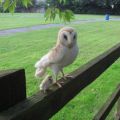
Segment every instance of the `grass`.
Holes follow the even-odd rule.
[[[5,13],[7,14],[0,13],[0,30],[5,29],[16,28],[21,27],[34,26],[32,25],[47,24],[52,22],[49,21],[45,22],[44,15],[39,13],[25,13],[27,14],[21,13],[14,13],[13,15],[11,14]],[[102,15],[75,15],[75,19],[72,21],[79,20],[87,19],[90,18],[88,19],[99,18],[103,18],[104,20],[104,16]],[[51,23],[61,23],[61,22],[57,17],[56,20],[53,22]]]
[[[0,69],[25,68],[27,81],[27,95],[30,96],[40,89],[38,88],[39,80],[36,80],[34,76],[34,70],[35,72],[34,66],[35,62],[46,53],[47,53],[50,48],[55,44],[59,28],[49,28],[51,29],[46,29],[38,31],[34,31],[26,33],[19,33],[14,35],[8,36],[0,37]],[[120,60],[118,60],[103,74],[92,84],[80,93],[72,100],[50,120],[91,120],[94,115],[114,89],[119,82],[120,74],[119,75],[120,65]],[[119,35],[120,27],[120,22],[98,22],[94,23],[90,23],[75,25],[71,25],[75,27],[78,32],[78,43],[80,48],[80,52],[77,59],[76,60],[73,64],[66,68],[65,67],[65,72],[68,73],[74,70],[80,66],[84,64],[93,58],[102,53],[113,46],[119,42],[120,34]],[[109,116],[108,120],[112,120],[113,118],[113,113]]]

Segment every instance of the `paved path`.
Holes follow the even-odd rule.
[[[0,36],[12,35],[13,34],[19,33],[32,31],[36,30],[40,30],[50,28],[57,27],[61,26],[61,27],[65,25],[66,24],[45,24],[43,25],[37,25],[29,27],[16,28],[4,30],[0,30]],[[69,25],[72,24],[79,24],[84,23],[95,22],[104,21],[106,20],[102,19],[98,18],[100,19],[87,19],[76,21],[70,23]],[[109,20],[116,21],[120,21],[120,18],[112,18]]]

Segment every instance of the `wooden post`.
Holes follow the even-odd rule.
[[[117,111],[115,120],[120,120],[120,96],[117,103]]]
[[[25,99],[26,97],[26,90],[25,77],[25,73],[23,69],[19,70],[14,70],[0,71],[0,112],[9,108],[10,107],[11,107],[21,101]]]

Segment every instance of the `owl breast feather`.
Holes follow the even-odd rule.
[[[60,66],[63,67],[67,66],[73,63],[76,58],[78,54],[78,46],[76,44],[72,49],[66,48],[66,51],[64,56],[60,63]]]

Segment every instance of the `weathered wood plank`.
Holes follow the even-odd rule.
[[[120,96],[119,96],[117,104],[117,112],[116,113],[115,120],[120,120]]]
[[[112,109],[114,105],[120,96],[120,85],[118,85],[118,87],[116,89],[105,103],[98,112],[95,116],[93,120],[105,120],[108,115]]]
[[[71,79],[65,80],[62,88],[59,88],[56,86],[55,85],[51,88],[52,90],[46,94],[44,94],[41,92],[36,93],[36,94],[22,102],[10,109],[1,113],[0,114],[0,120],[46,120],[53,116],[56,112],[57,112],[67,103],[76,95],[87,86],[90,84],[107,69],[110,65],[114,63],[114,61],[120,57],[120,43],[118,44],[101,55],[92,60],[85,65],[78,69],[72,73],[71,74],[74,78],[70,80]],[[62,80],[63,79],[59,80],[62,81]]]
[[[0,78],[3,76],[5,76],[16,71],[17,70],[11,69],[13,70],[0,70]]]
[[[2,111],[9,108],[10,107],[11,107],[19,102],[20,102],[26,98],[26,91],[25,78],[25,74],[23,69],[21,70],[12,70],[0,71],[0,111]]]

